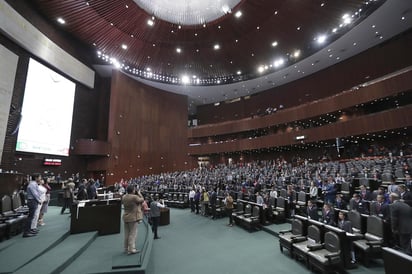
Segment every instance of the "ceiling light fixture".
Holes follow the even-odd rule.
[[[316,38],[316,39],[318,43],[319,44],[323,44],[326,40],[327,36],[325,35],[321,35]]]
[[[125,44],[122,44],[121,47],[121,48],[125,50],[129,47]]]
[[[236,18],[240,18],[242,16],[242,12],[240,10],[236,12],[235,15]]]
[[[174,24],[180,24],[184,26],[193,26],[214,21],[230,13],[242,0],[227,0],[223,1],[209,0],[196,1],[180,0],[158,0],[154,1],[140,0],[133,0],[137,5],[148,13],[154,15],[155,17]]]
[[[147,22],[147,23],[149,26],[153,26],[154,25],[154,21],[152,19],[148,19]]]
[[[214,46],[214,50],[219,50],[220,49],[220,45],[219,44],[215,44]]]
[[[57,22],[61,24],[65,24],[66,22],[63,18],[59,17],[58,19],[57,17]]]

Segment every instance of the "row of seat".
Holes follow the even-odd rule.
[[[255,203],[250,202],[242,200],[237,200],[237,207],[235,211],[233,211],[232,215],[233,219],[237,225],[246,229],[250,232],[257,230],[260,227],[262,219],[261,217],[262,215],[263,207]]]
[[[12,236],[19,235],[22,231],[27,219],[28,209],[27,207],[22,206],[20,196],[16,193],[11,196],[5,194],[1,199],[0,222],[0,242],[4,239],[8,239]]]
[[[299,215],[295,215],[291,225],[291,229],[286,231],[279,232],[279,244],[281,252],[285,249],[289,250],[289,253],[292,257],[302,261],[310,268],[315,268],[321,270],[324,274],[336,268],[342,270],[346,268],[351,268],[350,257],[350,252],[353,247],[363,258],[365,265],[369,265],[369,258],[381,257],[382,253],[382,247],[385,241],[383,230],[383,220],[376,216],[367,216],[367,227],[365,232],[356,229],[357,225],[357,219],[360,223],[360,217],[358,212],[348,212],[348,215],[354,215],[350,218],[354,221],[354,233],[348,233],[334,226],[326,225],[322,223]]]
[[[186,193],[179,193],[181,192],[175,193],[177,192],[173,193],[171,192],[169,193],[164,193],[163,196],[164,203],[169,207],[186,208],[189,206],[189,201],[188,194]]]

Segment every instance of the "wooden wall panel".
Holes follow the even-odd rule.
[[[318,116],[327,113],[333,112],[354,106],[359,104],[394,95],[400,92],[407,91],[412,89],[412,70],[395,76],[356,90],[342,92],[339,94],[326,98],[294,107],[285,109],[274,114],[261,117],[249,118],[233,121],[228,121],[216,124],[210,124],[196,127],[188,129],[188,134],[189,138],[194,138],[227,134],[269,127],[269,126],[282,124]]]
[[[113,182],[125,178],[135,177],[139,175],[186,169],[190,159],[187,155],[187,97],[162,91],[142,84],[122,73],[114,70],[112,76],[111,99],[109,117],[108,141],[111,145],[110,157],[108,157],[108,181]]]
[[[305,143],[309,143],[324,140],[330,140],[339,137],[345,137],[394,129],[412,126],[412,105],[403,107],[351,119],[344,122],[339,122],[320,127],[287,133],[269,135],[252,139],[245,139],[213,144],[206,144],[198,146],[189,147],[189,151],[190,155],[203,155],[242,151],[257,149],[283,146],[296,144],[295,137],[299,135],[306,135]]]

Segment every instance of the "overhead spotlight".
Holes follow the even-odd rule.
[[[258,72],[261,73],[263,73],[265,69],[264,66],[259,66],[258,68]]]
[[[65,24],[66,22],[63,18],[59,17],[58,19],[57,17],[57,22],[61,24]]]
[[[346,25],[350,24],[352,20],[349,14],[345,14],[342,16],[343,24]]]
[[[214,46],[214,50],[216,50],[220,49],[220,45],[219,44],[215,44]]]
[[[148,19],[147,22],[147,23],[149,26],[153,26],[154,25],[154,21],[152,19]]]
[[[271,46],[272,44],[272,47],[275,47],[279,44],[277,43],[279,42],[276,41],[272,42]]]
[[[275,68],[277,68],[284,64],[284,62],[285,62],[283,58],[278,58],[280,59],[275,60],[274,64]]]
[[[242,12],[240,10],[236,12],[235,15],[236,18],[240,18],[242,16]]]
[[[129,47],[125,44],[122,44],[121,47],[121,48],[125,50]]]
[[[176,48],[176,52],[179,53],[181,53],[181,48]]]
[[[241,75],[241,71],[239,70],[235,73],[237,73],[237,75]]]
[[[326,40],[327,36],[326,38],[326,35],[322,35],[318,36],[316,40],[317,40],[318,44],[323,44]]]
[[[300,50],[295,50],[294,54],[293,52],[293,57],[296,58],[298,58],[300,56],[301,52]]]
[[[181,78],[182,85],[183,84],[189,84],[190,82],[190,80],[189,76],[185,75],[184,74]]]

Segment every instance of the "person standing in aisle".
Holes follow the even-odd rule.
[[[124,229],[124,247],[125,253],[129,254],[135,254],[140,251],[136,249],[136,240],[138,232],[137,224],[143,219],[142,206],[144,199],[140,192],[140,190],[136,193],[134,185],[127,185],[127,193],[122,198],[122,202],[124,209],[123,215]]]
[[[227,192],[225,200],[226,210],[226,214],[228,215],[229,219],[229,224],[228,224],[231,228],[233,225],[233,219],[232,215],[233,209],[233,198],[230,194],[230,192]]]
[[[160,239],[160,237],[158,235],[158,228],[160,220],[160,208],[164,208],[165,206],[163,200],[161,201],[162,203],[159,202],[157,197],[150,203],[150,212],[152,220],[152,231],[154,234],[154,239]]]
[[[39,232],[36,230],[31,230],[31,225],[35,216],[35,213],[37,209],[41,204],[41,200],[40,193],[38,187],[38,183],[41,179],[41,175],[39,174],[34,174],[31,176],[31,180],[29,183],[27,187],[27,205],[29,209],[28,217],[26,221],[25,228],[23,233],[23,237],[30,237],[35,236]]]

